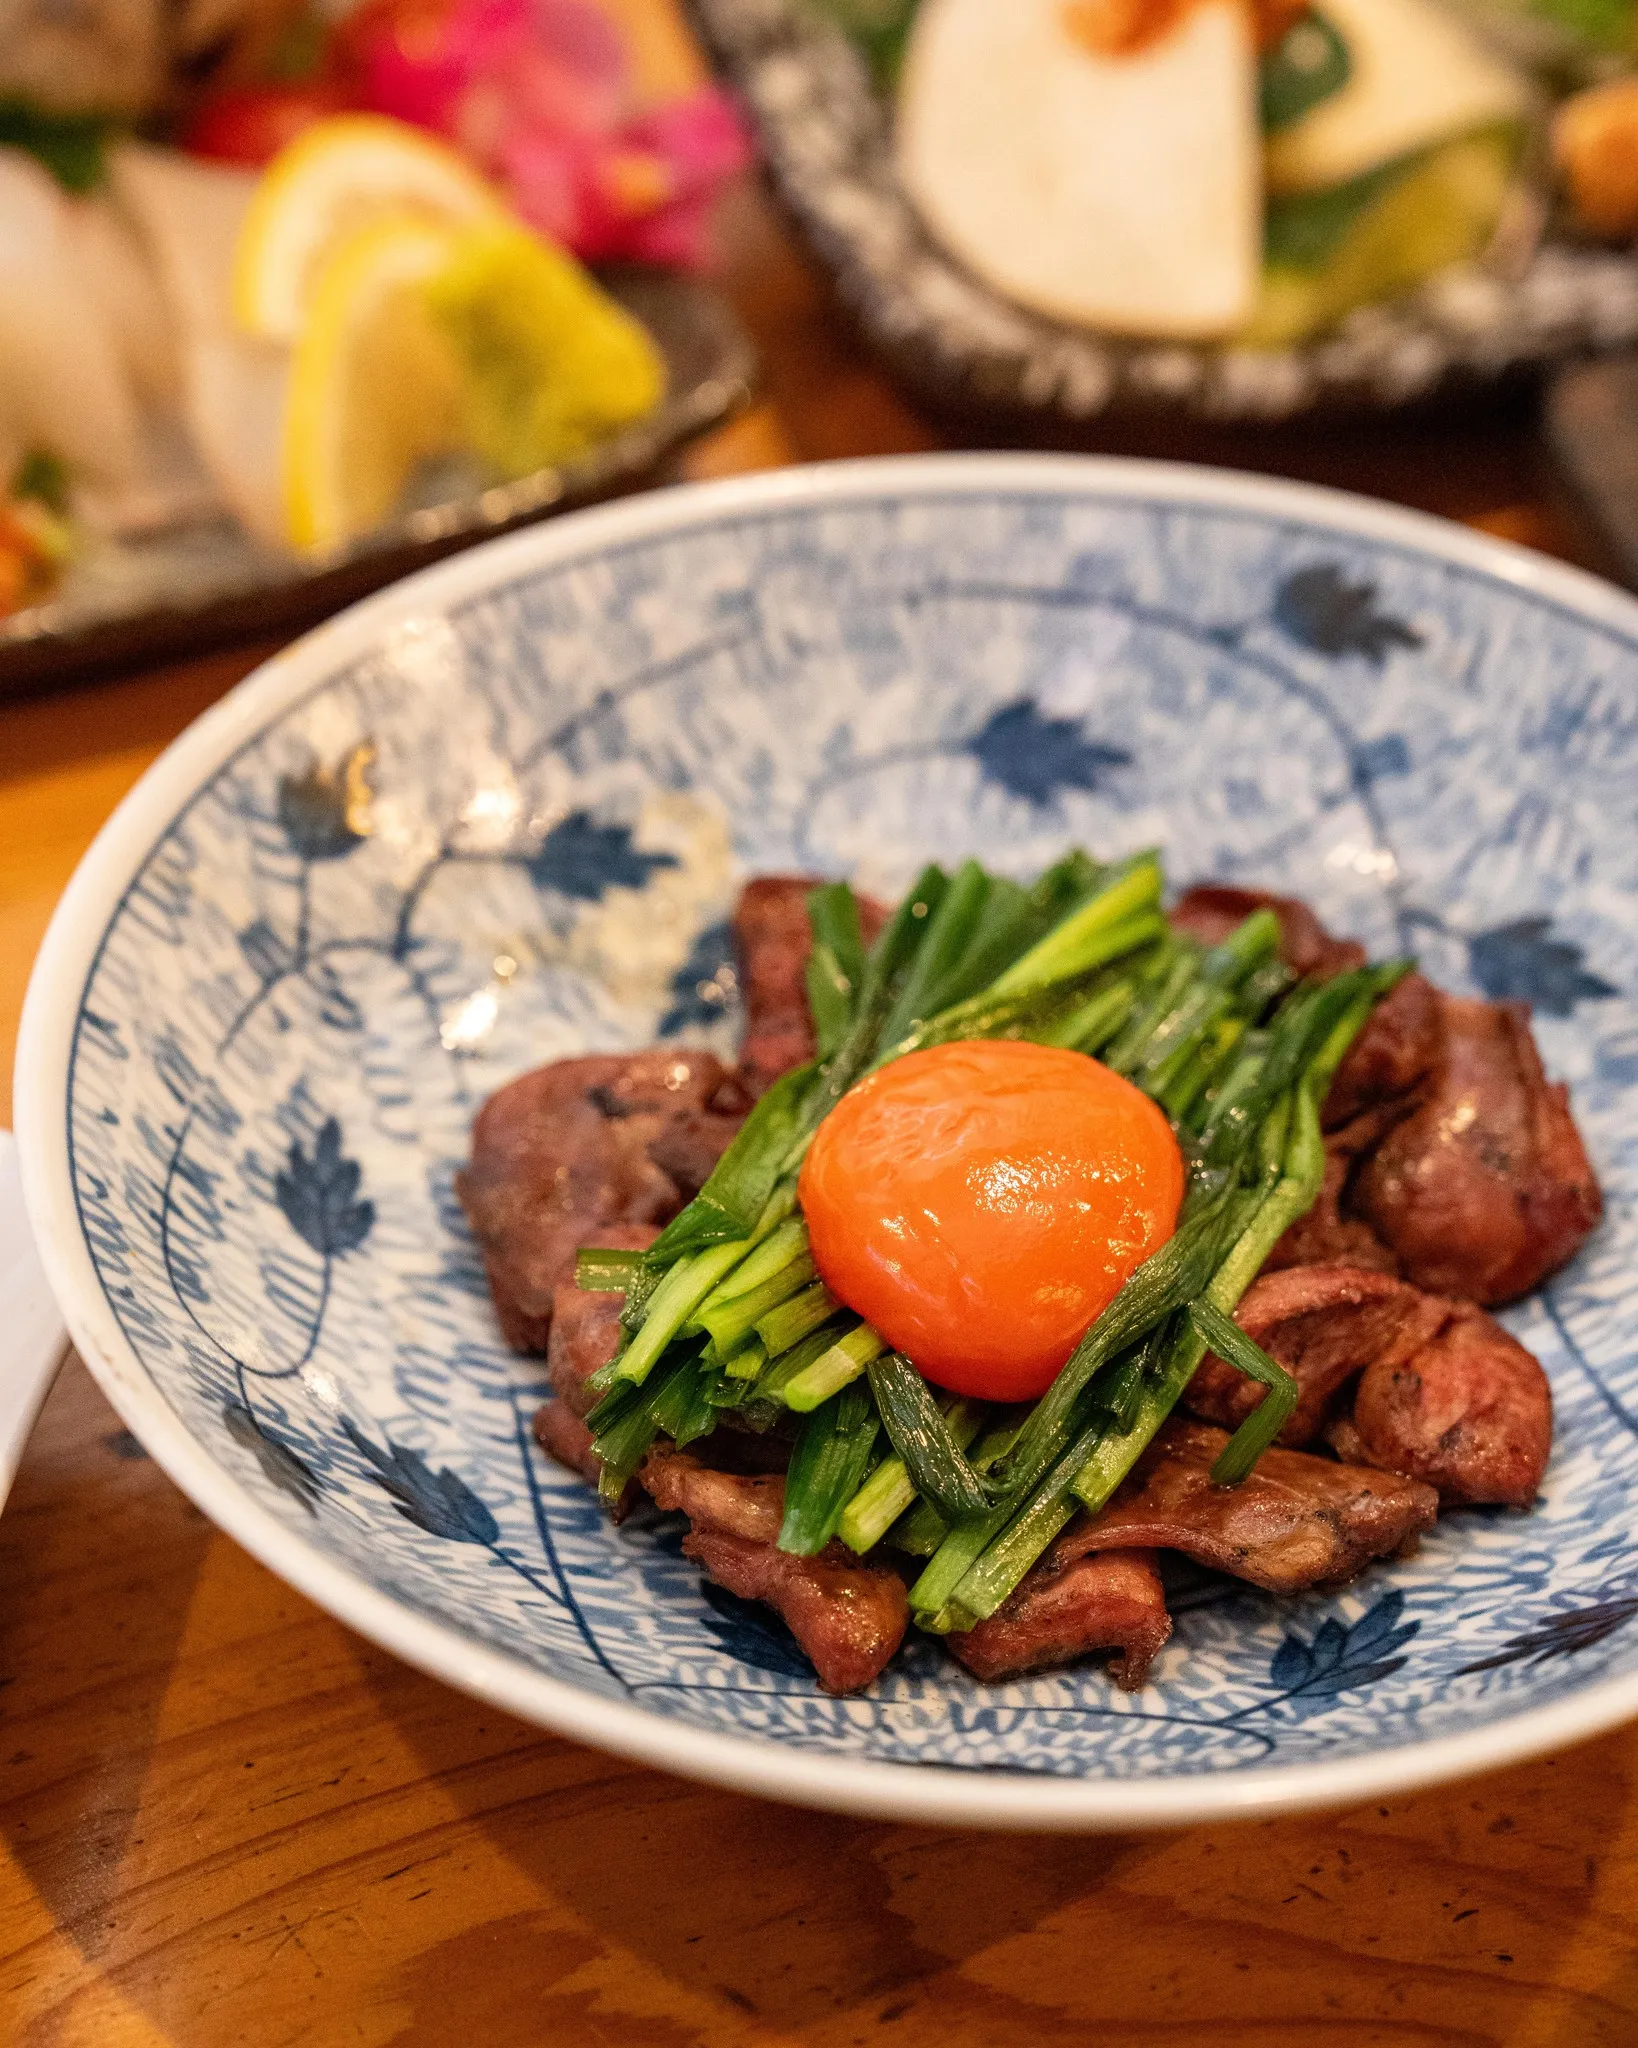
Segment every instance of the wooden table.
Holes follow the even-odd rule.
[[[0,2037],[6,2048],[450,2048],[986,2048],[1115,2042],[1153,2048],[1629,2048],[1638,2041],[1638,1731],[1471,1784],[1331,1816],[1143,1837],[984,1837],[803,1814],[700,1788],[544,1735],[421,1678],[317,1611],[217,1533],[146,1459],[75,1361],[52,1397],[0,1526]],[[25,975],[56,896],[112,805],[166,742],[270,649],[250,647],[0,711],[0,1123]],[[729,210],[729,283],[765,354],[767,402],[689,458],[690,475],[938,445],[855,347],[759,197],[747,192]],[[1578,544],[1545,488],[1528,417],[1509,416],[1251,445],[1240,460],[1379,492],[1565,554]]]

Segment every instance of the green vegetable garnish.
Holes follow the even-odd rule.
[[[1261,60],[1259,79],[1261,125],[1266,133],[1288,127],[1347,84],[1352,69],[1347,47],[1331,23],[1318,11],[1311,9],[1298,18]]]
[[[918,1623],[936,1631],[965,1628],[996,1610],[1072,1517],[1104,1506],[1171,1413],[1208,1347],[1269,1389],[1213,1468],[1218,1484],[1242,1481],[1289,1414],[1296,1387],[1229,1319],[1275,1242],[1317,1197],[1325,1167],[1318,1108],[1339,1060],[1404,963],[1296,984],[1278,956],[1279,922],[1261,910],[1210,950],[1170,927],[1162,913],[1160,865],[1149,852],[1106,869],[1073,854],[1027,890],[968,861],[952,876],[928,867],[867,955],[858,938],[857,901],[842,884],[814,892],[815,968],[808,981],[823,1057],[768,1091],[698,1196],[646,1254],[582,1253],[582,1282],[626,1293],[626,1348],[592,1380],[602,1400],[589,1418],[607,1493],[616,1497],[658,1434],[684,1444],[734,1416],[756,1429],[803,1418],[787,1476],[780,1548],[814,1556],[837,1534],[860,1555],[885,1542],[928,1560],[909,1596]],[[825,1112],[862,1076],[921,1047],[988,1035],[1094,1048],[1166,1109],[1184,1152],[1188,1187],[1174,1236],[1128,1279],[1039,1400],[1010,1410],[938,1395],[914,1365],[824,1287],[795,1200],[796,1170]]]

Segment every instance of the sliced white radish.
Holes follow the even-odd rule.
[[[1095,45],[1073,0],[923,0],[908,49],[898,105],[897,154],[902,182],[933,232],[966,265],[1009,299],[1052,316],[1113,331],[1207,338],[1233,331],[1255,305],[1261,258],[1261,148],[1256,113],[1255,60],[1248,10],[1237,0],[1196,0],[1155,39],[1130,54],[1109,54]]]
[[[131,227],[104,195],[67,201],[63,214],[71,253],[82,282],[101,311],[141,400],[160,409],[174,406],[181,392],[177,333],[150,261]]]
[[[59,187],[31,156],[0,148],[0,384],[14,428],[28,446],[44,448],[59,457],[71,471],[109,487],[121,487],[134,477],[140,460],[139,414],[135,395],[106,317],[83,283],[71,253],[65,225],[66,202]]]
[[[256,180],[255,173],[199,162],[172,152],[131,143],[112,151],[110,165],[116,198],[136,224],[151,253],[181,341],[184,416],[201,457],[227,504],[251,531],[271,545],[283,545],[284,520],[280,475],[281,434],[289,367],[289,350],[244,336],[232,317],[230,292],[235,248]]]
[[[1320,9],[1348,48],[1351,74],[1345,84],[1296,123],[1270,138],[1267,154],[1268,183],[1276,193],[1316,190],[1339,184],[1409,153],[1523,117],[1531,99],[1521,75],[1483,46],[1459,20],[1430,0],[1320,0]]]
[[[213,329],[233,330],[229,285],[238,233],[258,181],[257,172],[187,157],[179,152],[126,141],[109,152],[109,171],[114,200],[136,229],[155,266],[174,318],[185,335]]]

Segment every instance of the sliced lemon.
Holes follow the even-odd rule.
[[[497,477],[512,478],[583,456],[614,432],[651,411],[666,390],[666,363],[645,328],[604,292],[571,255],[516,224],[504,222],[465,229],[458,236],[450,264],[427,284],[427,309],[463,364],[466,445]]]
[[[429,313],[428,282],[447,270],[459,249],[459,231],[412,216],[397,216],[357,229],[335,245],[315,276],[305,321],[292,360],[282,437],[282,480],[288,538],[300,550],[325,550],[343,545],[390,516],[418,464],[462,447],[465,436],[465,368],[444,327]]]
[[[466,453],[494,480],[509,479],[581,457],[623,426],[651,411],[665,389],[665,362],[644,328],[604,293],[572,257],[515,224],[452,227],[412,213],[385,217],[344,237],[320,263],[291,365],[282,436],[283,489],[288,537],[299,549],[322,550],[345,544],[392,514],[418,464],[438,455]]]
[[[249,205],[235,251],[231,298],[235,317],[249,333],[289,344],[299,337],[318,273],[328,251],[343,239],[383,217],[412,213],[434,222],[465,224],[505,217],[498,197],[461,156],[416,128],[379,115],[341,115],[315,124],[278,154],[262,176]]]

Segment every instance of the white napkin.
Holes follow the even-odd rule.
[[[35,1249],[23,1201],[16,1144],[9,1132],[0,1131],[0,1506],[5,1501],[30,1432],[67,1347],[67,1334]]]

